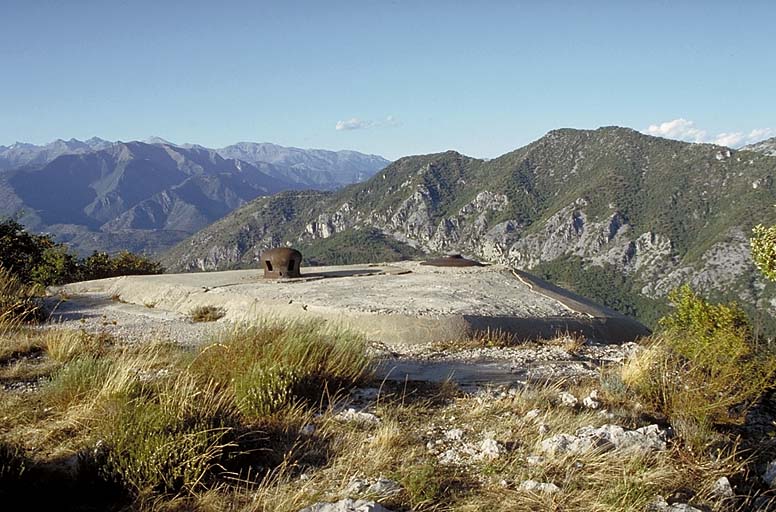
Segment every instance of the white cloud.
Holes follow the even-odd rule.
[[[372,123],[369,121],[364,121],[358,118],[353,117],[353,118],[338,121],[335,128],[337,131],[350,130],[366,129],[371,127]]]
[[[335,126],[335,130],[339,131],[343,131],[365,129],[384,126],[394,126],[399,123],[393,115],[389,115],[383,120],[378,121],[364,120],[355,117],[345,120],[338,121]]]
[[[774,135],[776,131],[770,128],[761,128],[753,129],[749,133],[741,132],[723,132],[713,136],[708,135],[707,131],[697,127],[693,121],[682,118],[678,118],[673,120],[651,125],[644,132],[651,135],[699,143],[711,143],[731,147],[737,147],[757,142]]]
[[[684,140],[692,142],[703,142],[706,136],[706,132],[697,128],[694,122],[681,118],[670,121],[664,122],[658,125],[651,125],[647,128],[646,133],[657,136],[676,139]]]

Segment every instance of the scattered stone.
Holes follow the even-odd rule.
[[[530,465],[540,465],[544,463],[545,462],[545,458],[541,456],[535,455],[531,455],[526,457],[526,462]]]
[[[398,482],[381,476],[373,483],[369,487],[366,491],[370,494],[381,496],[390,496],[399,493],[403,490],[402,486]]]
[[[734,492],[732,487],[728,478],[723,476],[716,481],[714,486],[711,491],[714,496],[721,498],[729,498],[734,496]]]
[[[553,483],[546,483],[540,482],[533,480],[526,480],[520,484],[519,489],[524,491],[542,493],[553,494],[561,490],[559,487]]]
[[[771,489],[776,488],[776,460],[769,463],[763,476],[764,481]]]
[[[370,484],[367,480],[353,477],[345,489],[345,494],[350,495],[359,495],[364,494],[369,487]]]
[[[529,420],[533,420],[540,416],[542,412],[540,409],[532,409],[525,414],[524,419]]]
[[[315,431],[316,430],[315,425],[311,424],[306,424],[300,429],[300,433],[303,435],[308,436],[312,435]]]
[[[449,449],[438,456],[440,463],[445,464],[457,464],[461,462],[461,458],[457,450],[453,449]]]
[[[450,430],[449,430],[444,433],[446,439],[448,440],[455,441],[459,441],[462,439],[463,435],[463,430],[459,428],[455,428]]]
[[[568,407],[576,407],[578,403],[578,399],[572,394],[564,391],[559,394],[558,397],[560,401],[561,405]]]
[[[349,408],[342,411],[333,417],[336,420],[351,423],[355,423],[371,425],[375,425],[380,423],[380,419],[375,415],[371,413],[361,411],[357,411],[353,408]]]
[[[703,512],[703,511],[688,504],[684,503],[677,503],[669,504],[662,496],[658,496],[651,504],[647,506],[646,512]]]
[[[492,460],[497,459],[505,450],[503,446],[493,439],[486,439],[482,441],[479,447],[479,453],[477,458],[481,459]]]
[[[545,423],[541,423],[538,427],[538,431],[541,436],[550,432],[550,426]]]
[[[329,503],[320,502],[300,510],[299,512],[392,512],[392,511],[373,501],[368,501],[360,500],[356,501],[349,499],[344,499],[337,502]]]
[[[583,399],[583,404],[586,408],[591,409],[598,409],[602,403],[598,399],[598,394],[597,390],[592,390],[588,396]]]
[[[578,429],[575,435],[565,434],[559,434],[541,442],[541,451],[548,454],[580,453],[593,450],[603,451],[616,450],[646,452],[666,450],[666,442],[667,432],[659,429],[658,425],[652,425],[634,430],[628,430],[616,425],[608,424],[597,428],[591,426]]]

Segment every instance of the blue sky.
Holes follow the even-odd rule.
[[[764,1],[445,1],[424,0],[294,1],[68,1],[2,0],[0,7],[0,145],[21,141],[43,143],[58,138],[98,136],[113,140],[141,139],[151,135],[216,147],[243,140],[378,153],[389,158],[454,149],[473,156],[493,157],[524,145],[554,128],[620,125],[693,141],[720,141],[735,145],[776,134],[776,2]]]

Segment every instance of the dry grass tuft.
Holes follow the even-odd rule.
[[[209,322],[216,321],[225,316],[226,312],[223,308],[212,306],[201,306],[192,310],[189,315],[190,319],[194,322]]]

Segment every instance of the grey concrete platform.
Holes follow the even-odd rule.
[[[126,302],[184,314],[199,306],[216,306],[226,310],[225,321],[248,322],[261,318],[278,318],[292,320],[320,319],[330,324],[363,332],[369,339],[410,344],[459,339],[487,330],[507,331],[523,339],[548,338],[560,333],[577,332],[600,342],[624,342],[648,334],[648,330],[638,322],[528,274],[500,265],[458,268],[424,266],[415,261],[399,263],[302,268],[302,279],[265,280],[260,270],[249,270],[145,276],[128,276],[69,284],[58,289],[68,294],[111,296]]]

